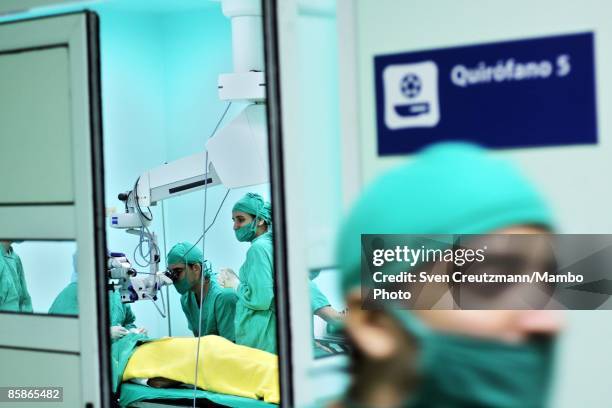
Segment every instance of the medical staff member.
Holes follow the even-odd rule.
[[[309,291],[311,303],[311,310],[313,314],[319,317],[329,324],[335,327],[339,323],[343,320],[343,314],[334,309],[326,296],[321,291],[316,283],[311,279],[309,282]]]
[[[361,234],[547,234],[555,228],[548,206],[534,187],[512,163],[500,159],[473,145],[448,143],[430,147],[404,165],[389,171],[374,180],[357,201],[341,228],[337,243],[337,257],[342,273],[342,284],[348,307],[345,328],[353,348],[352,361],[352,383],[341,406],[377,406],[446,408],[497,407],[546,407],[550,387],[555,337],[562,325],[562,318],[557,311],[543,310],[437,310],[407,311],[386,303],[380,310],[364,310],[361,296]]]
[[[321,291],[313,280],[309,280],[309,288],[312,314],[321,318],[327,323],[326,329],[328,333],[334,333],[340,330],[342,326],[343,315],[334,309],[326,296]],[[330,349],[315,338],[313,330],[313,338],[315,346],[314,350],[315,354],[315,358],[335,353]]]
[[[167,256],[168,269],[176,275],[174,283],[175,288],[181,296],[180,300],[184,314],[187,318],[189,329],[193,332],[194,336],[219,335],[231,341],[235,341],[234,321],[236,310],[237,295],[233,290],[221,287],[215,279],[211,279],[211,270],[206,264],[202,251],[197,247],[188,242],[182,242],[175,245],[170,251]],[[202,304],[201,323],[201,335],[199,331],[200,302]],[[199,298],[202,292],[203,298]]]
[[[247,252],[246,259],[240,268],[238,278],[233,286],[237,285],[236,290],[238,297],[235,320],[236,343],[274,353],[277,349],[276,340],[276,314],[274,300],[273,265],[273,244],[271,228],[272,221],[271,206],[269,202],[265,202],[260,195],[253,193],[248,193],[235,204],[232,210],[233,227],[237,240],[241,242],[250,242],[250,247]]]
[[[110,325],[111,339],[116,340],[131,332],[134,333],[146,333],[146,329],[137,327],[135,323],[136,318],[129,305],[121,302],[121,297],[118,291],[109,292]],[[78,292],[77,253],[73,254],[73,269],[71,277],[71,281],[58,295],[52,304],[48,312],[49,314],[64,315],[79,315]]]
[[[14,250],[12,244],[16,241],[0,241],[0,311],[8,311],[32,313],[32,304],[30,295],[28,291],[23,268],[20,258]]]

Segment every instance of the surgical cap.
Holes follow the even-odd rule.
[[[337,263],[342,270],[342,288],[346,292],[360,285],[361,234],[484,234],[502,228],[518,225],[536,225],[553,230],[553,220],[549,209],[535,188],[513,164],[489,154],[485,150],[474,145],[461,143],[444,143],[429,147],[407,163],[389,171],[378,177],[364,190],[341,227],[336,248]]]
[[[167,256],[167,263],[168,265],[184,263],[189,264],[197,264],[195,263],[203,264],[204,260],[203,254],[200,248],[188,242],[182,242],[173,246],[169,252]]]
[[[248,193],[236,203],[231,211],[241,211],[252,215],[265,221],[269,226],[272,222],[271,205],[269,202],[264,201],[262,197],[258,194],[254,193]]]

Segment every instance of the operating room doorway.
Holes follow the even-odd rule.
[[[47,2],[46,7],[23,11],[8,3],[0,19],[2,41],[33,37],[39,26],[56,26],[58,21],[82,30],[72,35],[89,47],[81,55],[69,49],[67,62],[63,44],[49,44],[45,33],[38,29],[42,45],[28,45],[28,50],[47,51],[36,75],[43,76],[50,65],[56,89],[43,80],[29,84],[47,116],[34,116],[31,141],[10,137],[11,132],[2,130],[2,138],[14,160],[8,163],[18,175],[10,193],[17,197],[22,185],[38,177],[36,186],[46,201],[34,204],[8,196],[2,201],[1,238],[17,243],[9,250],[20,255],[34,310],[32,314],[0,313],[9,330],[0,332],[0,347],[8,356],[6,361],[27,361],[19,376],[2,367],[0,386],[63,386],[64,406],[140,406],[157,402],[170,406],[192,403],[193,387],[182,386],[170,394],[141,392],[144,385],[132,382],[122,390],[115,357],[117,340],[132,336],[165,337],[195,340],[208,333],[188,316],[175,279],[181,267],[192,268],[184,253],[181,262],[170,262],[168,256],[178,244],[190,243],[186,255],[201,251],[200,275],[219,285],[233,276],[234,285],[222,289],[237,290],[243,270],[254,238],[247,233],[238,238],[238,211],[249,215],[258,235],[277,229],[276,197],[270,184],[266,90],[262,9],[260,2],[246,1],[246,25],[231,20],[237,8],[223,9],[219,2],[185,1],[180,7],[163,1],[111,1]],[[275,373],[269,383],[278,385],[277,350],[274,277],[275,261],[269,244],[266,256],[270,263],[265,334],[266,344],[239,344],[265,354],[266,369]],[[224,406],[273,406],[279,404],[280,392],[273,389],[270,397],[255,393],[218,391],[198,395],[197,405],[215,403]],[[34,148],[37,163],[49,162],[58,168],[41,166],[37,172],[17,155]],[[65,81],[73,81],[61,90],[68,100],[50,111],[54,93]],[[21,88],[0,78],[0,83],[15,97],[21,97]],[[68,121],[55,124],[58,109],[69,109]],[[24,327],[62,334],[58,337],[24,332]],[[32,73],[10,66],[12,76],[25,78]],[[11,55],[29,56],[18,47],[8,44]],[[59,140],[41,137],[47,127]],[[52,359],[39,359],[42,352],[51,353]],[[125,321],[114,320],[118,309]],[[199,300],[206,299],[206,285]],[[36,365],[37,376],[29,375]],[[237,378],[239,371],[227,370]],[[24,359],[22,351],[33,357]]]

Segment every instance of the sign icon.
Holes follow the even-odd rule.
[[[400,129],[420,127],[434,127],[438,124],[440,117],[438,95],[438,70],[436,64],[430,61],[416,63],[395,65],[388,65],[383,72],[383,77],[385,92],[385,124],[390,129]]]
[[[401,91],[406,97],[410,99],[416,97],[421,91],[422,84],[420,78],[414,74],[410,73],[405,75],[401,82]]]

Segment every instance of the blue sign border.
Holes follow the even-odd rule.
[[[534,38],[374,56],[378,154],[382,156],[412,153],[429,144],[441,141],[471,141],[494,149],[596,144],[598,140],[594,44],[594,32],[581,33]],[[433,128],[388,129],[385,123],[383,70],[389,65],[421,62],[434,61],[438,67],[440,122]],[[450,69],[457,64],[474,66],[483,61],[492,63],[512,57],[518,60],[554,60],[559,54],[569,54],[571,58],[571,76],[473,85],[463,88],[453,85],[450,80]]]

